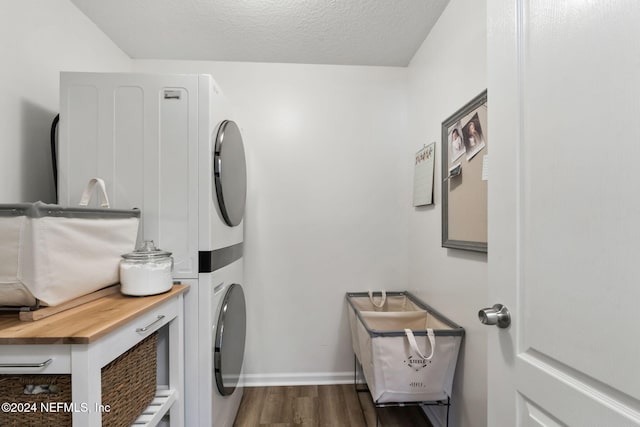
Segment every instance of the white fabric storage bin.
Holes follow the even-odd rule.
[[[0,306],[35,306],[36,300],[30,292],[18,279],[18,275],[20,256],[20,246],[27,219],[22,209],[17,208],[9,210],[4,207],[0,207],[0,251]]]
[[[365,379],[375,403],[408,402],[421,402],[447,400],[451,395],[454,374],[464,329],[424,303],[408,292],[391,292],[386,294],[386,299],[381,296],[376,297],[363,293],[347,293],[348,307],[353,349],[363,369]]]
[[[135,248],[140,214],[139,210],[98,209],[82,207],[64,208],[60,206],[36,202],[28,204],[0,205],[0,293],[0,306],[34,306],[37,298],[42,305],[56,305],[119,282],[119,265],[122,254],[130,252]]]

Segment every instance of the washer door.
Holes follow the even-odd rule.
[[[227,290],[222,300],[215,332],[214,351],[214,365],[215,379],[218,390],[223,396],[231,395],[235,390],[239,380],[243,362],[245,344],[246,324],[246,310],[244,294],[241,285],[232,283]]]
[[[214,146],[214,176],[216,192],[219,207],[225,222],[230,226],[237,226],[242,220],[244,215],[246,196],[246,167],[242,136],[236,123],[232,121],[223,121],[217,133]]]

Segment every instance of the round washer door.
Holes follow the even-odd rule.
[[[226,224],[230,226],[238,226],[243,219],[246,199],[246,163],[242,137],[239,129],[235,122],[226,120],[222,122],[215,137],[214,152],[214,176],[217,199],[220,210]]]
[[[215,330],[214,353],[214,365],[215,379],[218,390],[223,396],[232,395],[238,383],[242,367],[244,355],[246,328],[246,310],[244,294],[241,285],[232,283],[227,290],[222,301]]]

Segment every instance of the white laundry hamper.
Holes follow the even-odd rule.
[[[38,305],[54,306],[119,282],[119,265],[122,254],[133,251],[136,244],[140,214],[139,210],[106,209],[108,202],[102,179],[92,179],[83,195],[80,207],[65,207],[40,202],[16,204],[0,204],[0,307],[32,307]],[[101,189],[103,198],[102,208],[85,208],[96,185]]]
[[[365,379],[375,404],[388,403],[446,401],[450,398],[455,370],[464,329],[447,318],[408,292],[395,292],[379,293],[353,292],[346,295],[352,339],[353,350],[362,367]]]

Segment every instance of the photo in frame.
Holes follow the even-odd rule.
[[[442,125],[442,247],[483,252],[487,252],[487,176],[489,141],[487,131],[487,91],[485,90],[445,120]]]

